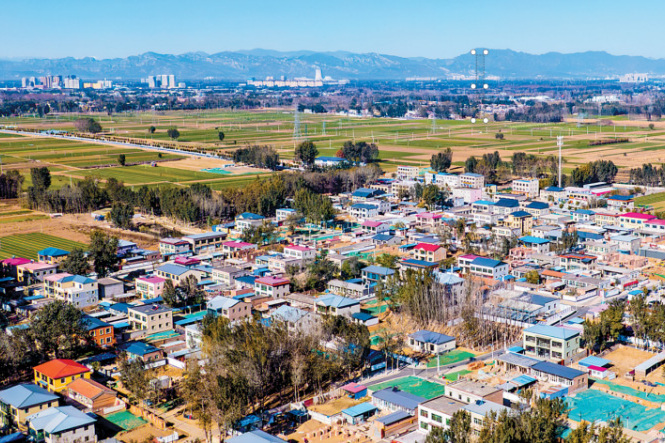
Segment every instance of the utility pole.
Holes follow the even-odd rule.
[[[563,140],[563,136],[557,136],[557,144],[559,151],[559,158],[558,179],[558,187],[561,188],[562,186],[562,152]]]

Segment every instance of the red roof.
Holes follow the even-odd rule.
[[[65,359],[55,359],[34,367],[34,370],[52,379],[56,379],[89,372],[90,372],[90,369],[83,365],[73,360]]]
[[[414,249],[423,249],[430,252],[434,252],[438,250],[441,246],[432,244],[424,243],[420,243],[416,245]]]
[[[348,392],[353,393],[355,394],[367,389],[367,387],[363,385],[353,382],[351,382],[344,386],[342,386],[342,389]]]
[[[622,215],[622,217],[634,218],[638,219],[647,220],[651,220],[657,218],[656,216],[648,214],[645,214],[633,212],[629,212]]]
[[[270,286],[280,286],[285,285],[290,283],[289,279],[271,276],[264,276],[266,277],[262,277],[255,280],[255,283],[264,284]]]
[[[382,225],[382,223],[383,222],[366,220],[366,221],[363,222],[362,226],[373,227],[378,227]]]

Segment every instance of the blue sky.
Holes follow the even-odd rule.
[[[117,0],[97,1],[65,0],[0,0],[0,58],[87,56],[100,58],[123,57],[149,51],[178,54],[193,51],[215,52],[260,48],[284,50],[375,52],[404,56],[420,56],[442,58],[454,57],[474,47],[507,48],[532,53],[604,50],[614,54],[665,58],[665,28],[661,23],[665,10],[665,2],[654,0],[631,2],[608,0],[503,0],[469,2],[464,0],[355,0],[309,1],[293,0],[188,0]]]

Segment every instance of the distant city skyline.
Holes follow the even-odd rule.
[[[527,0],[459,2],[433,1],[369,0],[362,2],[343,0],[316,3],[302,0],[273,1],[257,0],[251,3],[214,0],[187,2],[172,0],[120,0],[93,7],[81,0],[62,2],[45,2],[37,0],[4,0],[0,6],[4,19],[0,30],[0,59],[82,57],[109,58],[124,57],[149,52],[172,54],[200,51],[210,53],[261,48],[280,51],[312,50],[317,52],[344,51],[359,53],[373,52],[408,57],[451,58],[466,52],[473,47],[505,48],[528,53],[606,51],[615,55],[637,55],[665,59],[665,47],[657,44],[665,35],[660,22],[665,10],[665,3],[653,0],[643,1],[633,7],[614,0],[535,2]]]

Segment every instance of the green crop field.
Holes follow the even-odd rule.
[[[656,193],[644,196],[638,197],[635,200],[635,204],[645,206],[651,206],[655,209],[661,209],[659,210],[665,209],[665,192],[659,192],[661,193]]]
[[[453,149],[453,165],[461,167],[470,155],[480,156],[497,150],[505,160],[520,151],[536,155],[557,155],[556,136],[564,136],[564,166],[567,171],[600,157],[614,162],[620,169],[619,180],[626,179],[628,169],[650,162],[663,163],[661,152],[665,146],[665,131],[648,129],[648,122],[631,122],[617,118],[603,117],[601,124],[592,120],[579,124],[574,116],[562,123],[543,123],[503,122],[473,123],[469,120],[418,119],[356,118],[327,114],[300,114],[300,138],[294,137],[294,113],[290,108],[250,111],[213,110],[195,111],[131,112],[111,115],[93,114],[107,135],[132,138],[135,142],[168,141],[185,148],[211,152],[230,151],[248,145],[256,144],[273,146],[284,161],[294,159],[294,147],[302,140],[309,139],[316,143],[321,156],[333,156],[346,141],[374,142],[380,147],[379,164],[386,172],[393,172],[399,164],[428,166],[430,156],[447,148]],[[20,167],[26,172],[29,167],[45,165],[61,169],[54,178],[53,188],[86,177],[106,178],[114,177],[130,185],[151,184],[168,184],[185,185],[200,181],[209,183],[216,190],[248,184],[253,178],[236,174],[223,176],[179,167],[178,160],[185,156],[164,152],[160,155],[154,150],[65,139],[0,133],[0,159],[7,168]],[[50,113],[45,117],[15,117],[4,119],[2,124],[9,128],[72,130],[79,115]],[[125,154],[127,163],[139,163],[160,160],[176,160],[154,168],[144,166],[118,167],[118,154]],[[629,142],[589,147],[591,141],[628,137]],[[175,126],[181,134],[176,142],[169,140],[167,129]],[[224,141],[219,140],[218,131],[225,132]],[[152,135],[147,129],[154,125],[156,130]],[[209,167],[221,167],[220,160]]]
[[[162,182],[170,182],[174,183],[183,182],[194,182],[204,180],[212,180],[221,178],[219,174],[186,170],[160,166],[156,167],[152,167],[147,165],[137,165],[139,166],[117,167],[80,171],[85,175],[104,179],[113,177],[128,184],[136,184]]]
[[[69,251],[75,248],[84,248],[88,247],[84,244],[45,234],[39,233],[31,233],[27,234],[19,234],[2,237],[0,237],[0,259],[14,257],[19,257],[37,260],[37,252],[48,247],[54,247]]]

